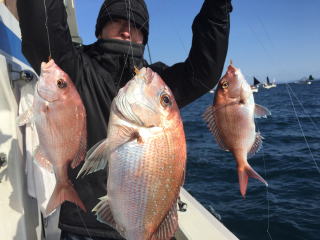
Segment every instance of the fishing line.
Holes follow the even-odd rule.
[[[127,63],[130,50],[132,51],[132,60],[134,65],[134,63],[133,52],[131,38],[130,40],[130,47],[128,49],[127,53],[125,55],[125,59],[124,64],[121,71],[120,77],[116,86],[115,86],[117,90],[119,90],[121,82],[125,67],[126,63]],[[130,0],[128,0],[129,3],[127,5],[127,0],[126,2],[125,0],[126,7],[127,17],[128,15],[129,32],[131,35],[131,22],[130,20],[131,16],[130,12],[131,8],[131,4]],[[111,22],[115,22],[114,21],[108,10],[108,8],[106,2],[105,0],[103,4],[105,8],[105,12],[109,15],[108,16],[111,21]]]
[[[132,16],[134,27],[140,31],[142,31],[142,29],[147,22],[148,24],[149,18],[150,17],[148,17],[139,28],[136,24],[135,18],[133,13]],[[149,57],[150,61],[150,65],[151,63],[152,65],[150,52],[149,45],[147,42],[146,44],[148,48]],[[143,51],[143,47],[141,47],[141,51]]]
[[[195,76],[195,68],[192,62],[192,60],[190,57],[188,62],[190,63],[190,64],[192,75],[193,82],[198,82],[202,86],[209,91],[212,89],[206,84],[201,81],[201,79],[200,79]],[[175,17],[171,17],[173,25],[174,31],[178,37],[178,39],[180,43],[181,44],[183,49],[184,49],[185,53],[188,53],[183,42],[181,38],[175,21]],[[227,24],[231,25],[230,24],[230,16],[228,12],[228,0],[225,0],[225,13],[227,17]],[[218,78],[217,81],[219,80]],[[170,12],[169,13],[170,15]],[[220,79],[220,76],[219,77]]]
[[[52,56],[51,49],[50,39],[48,25],[48,16],[47,11],[46,0],[43,0],[45,13],[45,24],[47,35],[48,42],[49,54],[49,58],[50,60]],[[82,222],[84,227],[85,227],[87,233],[91,240],[92,240],[92,238],[84,221],[80,213],[79,207],[76,204],[78,212],[78,213]]]
[[[268,236],[268,238],[272,240],[272,237],[270,231],[270,199],[269,191],[268,187],[266,187],[266,191],[267,209],[267,227],[266,231]],[[275,65],[275,61],[270,54],[267,49],[264,45],[262,41],[259,39],[257,34],[251,26],[247,22],[247,25],[253,34],[253,35],[261,46],[263,50],[264,50],[267,56],[271,59],[272,65]],[[262,147],[263,160],[264,164],[265,177],[267,177],[267,173],[265,157],[264,147]],[[266,28],[265,30],[265,34],[269,36],[267,33]],[[261,25],[264,27],[261,20],[260,21]],[[270,95],[269,93],[268,91],[268,95]]]
[[[320,174],[320,171],[316,162],[313,155],[307,140],[304,134],[304,132],[298,116],[295,108],[293,102],[292,97],[290,93],[289,88],[290,88],[293,94],[298,101],[299,103],[302,107],[305,113],[307,113],[306,112],[302,104],[298,98],[294,93],[292,89],[288,83],[286,83],[287,92],[288,92],[294,112],[298,121],[299,125],[300,128],[307,146],[309,150],[310,154],[312,158],[315,163],[317,169]],[[267,31],[261,19],[260,18],[260,23],[262,27],[262,28],[267,36],[267,37],[270,36]],[[270,58],[274,62],[275,62],[274,60],[266,49],[260,41],[259,42],[263,47],[263,48],[266,52]],[[310,116],[309,118],[312,123],[313,123],[317,130],[319,130],[318,128],[311,118]],[[281,66],[282,71],[283,69],[281,61],[278,65],[279,66]],[[284,70],[283,72],[285,72]]]
[[[146,44],[147,46],[148,53],[150,65],[152,64],[151,51],[150,53],[149,43]]]
[[[297,119],[300,129],[306,144],[308,148],[308,149],[313,161],[314,161],[317,171],[320,173],[320,170],[316,161],[313,155],[310,147],[306,138],[305,134],[298,116],[293,102],[292,97],[289,91],[288,83],[286,83],[286,86],[288,94],[289,95],[292,106]]]
[[[112,16],[110,14],[107,7],[106,2],[105,0],[103,4],[104,6],[105,12],[107,13],[109,18],[110,18],[111,22],[113,22]]]
[[[276,66],[275,62],[276,62],[271,55],[263,43],[258,36],[258,34],[254,30],[251,25],[246,22],[247,25],[249,29],[250,29],[258,43],[259,43],[266,54],[266,56],[267,54],[270,60],[271,58],[272,67]],[[264,84],[268,84],[267,81],[264,81]],[[269,91],[268,94],[269,96]]]
[[[288,85],[288,86],[291,92],[295,98],[296,99],[303,110],[304,112],[307,116],[313,125],[316,129],[317,130],[320,132],[320,129],[318,128],[316,124],[313,120],[309,113],[307,112],[303,106],[303,105],[293,90],[289,84]]]
[[[48,42],[49,54],[49,60],[51,59],[52,55],[51,50],[51,46],[49,34],[48,23],[48,18],[47,11],[46,0],[43,0],[45,13],[45,24],[47,35]]]
[[[198,82],[209,91],[211,88],[204,83],[199,79],[195,77],[195,68],[194,66],[191,58],[189,58],[189,61],[191,68],[193,82]],[[172,20],[173,18],[172,24],[173,22],[173,27],[175,32],[178,37],[178,39],[185,53],[188,55],[188,52],[182,39],[180,34],[179,33],[177,25],[173,17]]]
[[[266,231],[268,235],[269,239],[270,239],[272,240],[272,239],[271,235],[269,231],[270,227],[270,205],[269,194],[268,185],[266,188],[266,192],[267,208],[267,227]],[[262,151],[263,157],[265,178],[267,179],[266,162],[264,156],[264,150],[262,146]]]
[[[288,72],[283,68],[282,62],[277,61],[277,59],[269,52],[267,47],[263,44],[263,41],[259,38],[257,33],[253,28],[247,21],[246,23],[247,25],[253,34],[253,35],[264,51],[265,53],[271,61],[268,62],[271,63],[272,68],[276,68],[280,71],[284,72]],[[266,27],[261,18],[256,16],[256,20],[257,19],[259,20],[255,22],[259,22],[264,33],[266,37],[266,38],[269,42],[270,47],[275,51],[276,51],[275,44],[274,44]],[[266,81],[263,82],[266,83]],[[269,91],[268,94],[269,96]]]
[[[134,58],[133,55],[132,38],[130,37],[132,37],[131,33],[132,35],[131,28],[131,10],[132,12],[131,4],[131,0],[128,0],[128,4],[127,5],[127,1],[125,0],[126,7],[128,19],[128,24],[130,39],[130,48],[128,49],[131,49],[131,54],[133,65],[135,66]],[[134,17],[133,20],[135,23]]]
[[[266,192],[267,208],[267,227],[266,231],[268,235],[269,239],[273,240],[272,239],[272,237],[269,230],[270,230],[270,208],[269,191],[268,186],[266,186]],[[267,171],[265,157],[264,147],[262,145],[262,155],[264,166],[264,172],[265,178],[267,181]],[[260,131],[258,124],[256,123],[258,131],[259,133]]]
[[[84,226],[87,233],[90,239],[93,240],[92,236],[91,236],[85,223],[81,215],[79,206],[77,205],[76,205],[78,212],[78,214],[83,225]]]
[[[117,91],[119,90],[121,82],[122,82],[122,78],[126,64],[127,63],[130,50],[132,51],[132,59],[134,63],[133,54],[133,52],[131,42],[131,38],[130,40],[130,46],[126,54],[124,54],[125,58],[124,64],[122,68],[120,76],[116,86],[115,86]],[[128,9],[128,4],[130,8],[131,7],[130,0],[127,1],[129,1],[129,5],[125,0],[126,7],[127,17],[128,15],[129,32],[131,35],[130,28],[130,9]],[[105,2],[104,3],[106,10],[112,22],[114,22],[113,21],[110,14],[107,10],[107,8]]]
[[[286,87],[291,103],[293,109],[297,120],[304,139],[307,146],[309,150],[309,152],[313,160],[317,170],[320,174],[320,171],[317,163],[313,155],[302,127],[298,116],[293,102],[292,97],[289,90],[291,90],[291,91],[293,95],[297,100],[305,113],[306,113],[305,109],[299,99],[295,94],[293,90],[290,85],[286,82]],[[261,21],[259,21],[264,31],[266,36],[275,51],[275,47],[266,29],[266,28],[261,19],[258,19]],[[287,72],[283,67],[282,62],[278,62],[277,67],[281,67],[278,69],[283,72]],[[258,41],[262,46],[265,51],[271,60],[273,60],[272,56],[271,56],[262,43],[258,40]],[[269,232],[269,220],[270,222],[269,217],[268,218],[267,227],[267,232],[269,237],[271,238],[271,236]],[[308,115],[310,120],[313,124],[317,130],[319,130],[309,114],[306,115]],[[269,200],[267,201],[268,209],[268,215],[269,216]],[[268,187],[267,189],[266,196],[268,200]],[[257,36],[255,37],[258,39]]]
[[[149,17],[148,17],[139,28],[136,24],[134,13],[133,15],[132,13],[132,18],[135,29],[136,29],[140,31],[142,31],[143,26],[149,21]],[[149,45],[150,44],[146,43],[149,56],[150,64],[152,64],[151,56],[150,51]],[[131,16],[129,13],[129,31],[131,35],[131,27],[130,23],[131,25],[130,16]],[[131,2],[132,1],[128,0],[129,2],[129,10],[133,9],[131,7]],[[134,62],[133,56],[133,52],[132,50],[132,54],[133,64]],[[143,47],[141,47],[141,51],[143,51]],[[131,40],[130,43],[131,45]],[[132,45],[131,46],[132,48]]]
[[[133,66],[134,64],[135,66],[133,54],[133,50],[131,38],[130,39],[130,47],[128,49],[127,53],[125,55],[125,59],[123,68],[122,68],[119,80],[116,86],[116,89],[119,90],[122,78],[124,72],[125,66],[128,60],[130,50],[131,50],[131,54]],[[131,13],[130,15],[131,9],[131,2],[132,1],[128,0],[128,5],[126,0],[125,2],[126,6],[126,10],[128,18],[128,23],[130,38],[131,36]],[[136,28],[138,29],[135,24],[134,14],[133,16],[132,14],[135,27]]]
[[[125,63],[122,69],[120,77],[116,87],[117,89],[118,91],[120,87],[120,85],[124,71],[126,62],[127,62],[129,55],[130,47],[127,52],[126,57],[124,63]]]
[[[270,42],[272,47],[275,51],[275,45],[272,40],[267,30],[266,29],[266,28],[261,18],[259,17],[257,17],[261,26],[262,26],[262,28],[269,42],[269,44]]]
[[[269,239],[273,240],[272,239],[269,229],[270,229],[270,208],[269,191],[268,187],[267,185],[266,190],[267,207],[267,228],[266,232],[267,232]],[[262,147],[262,151],[263,157],[265,177],[267,180],[267,176],[266,163],[265,158],[264,147]]]

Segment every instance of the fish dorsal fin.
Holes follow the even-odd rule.
[[[203,115],[203,118],[207,124],[208,127],[211,133],[215,136],[216,140],[216,141],[221,148],[226,151],[229,151],[227,147],[224,144],[221,138],[221,136],[219,130],[216,125],[215,114],[216,110],[214,106],[209,106],[206,110]]]
[[[176,231],[178,227],[178,223],[177,206],[177,202],[175,202],[162,222],[157,230],[153,235],[151,239],[152,240],[168,240],[172,238]]]
[[[109,150],[108,147],[108,139],[103,139],[94,145],[87,153],[84,165],[82,167],[77,176],[77,178],[82,175],[86,175],[97,171],[105,168],[107,164],[107,155]]]
[[[117,229],[117,230],[122,236],[124,233],[123,229],[120,229],[116,223],[113,217],[113,216],[109,203],[109,199],[107,195],[106,195],[98,199],[101,201],[92,209],[92,212],[95,212],[96,217],[97,215],[97,220],[102,223],[106,224],[112,227],[113,228]]]
[[[255,107],[254,112],[255,118],[262,118],[260,117],[266,118],[266,117],[271,115],[271,112],[266,108],[260,105],[256,104],[255,103]]]
[[[44,168],[50,172],[53,172],[53,167],[48,158],[42,150],[41,152],[39,145],[34,151],[33,155],[35,160],[36,160],[36,163],[39,164],[40,167]]]
[[[252,157],[252,156],[260,150],[262,146],[263,138],[260,134],[260,132],[257,132],[256,135],[254,143],[251,148],[249,152],[248,153],[248,158]]]
[[[32,108],[29,108],[29,109],[20,115],[18,116],[16,121],[18,126],[22,126],[28,123],[32,122],[33,114]]]
[[[80,136],[79,148],[71,164],[71,166],[73,169],[77,167],[84,159],[86,155],[87,140],[86,125],[86,121],[84,121],[81,137]]]

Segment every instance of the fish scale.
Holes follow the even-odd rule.
[[[241,148],[245,149],[245,155],[249,151],[251,147],[254,142],[255,136],[255,129],[254,122],[249,120],[252,118],[245,113],[244,114],[245,107],[243,106],[240,111],[237,105],[233,105],[228,107],[223,115],[225,119],[226,124],[221,127],[233,128],[233,131],[229,131],[226,129],[224,129],[220,132],[225,132],[231,135],[222,137],[226,140],[225,145],[229,147],[231,151],[232,146],[237,146]],[[223,121],[223,119],[217,119],[217,121]],[[218,113],[217,116],[221,116]],[[248,126],[245,128],[242,126]]]
[[[134,216],[128,224],[130,226],[135,226],[135,224],[142,226],[150,222],[155,222],[155,217],[160,223],[164,216],[159,214],[153,215],[154,211],[157,213],[163,204],[162,196],[165,196],[171,193],[171,189],[166,188],[162,189],[157,186],[162,186],[161,182],[167,178],[164,172],[166,170],[164,166],[168,156],[170,156],[170,146],[165,146],[159,149],[154,146],[164,142],[162,139],[152,141],[147,145],[148,149],[140,148],[138,144],[133,144],[134,146],[128,147],[128,151],[121,149],[117,150],[123,154],[130,155],[128,167],[119,166],[119,169],[125,169],[123,173],[120,173],[116,171],[109,173],[112,180],[112,175],[119,176],[125,175],[124,183],[127,183],[129,178],[130,179],[135,176],[137,169],[149,173],[148,168],[154,169],[155,173],[151,173],[147,175],[143,174],[143,177],[139,177],[139,181],[135,181],[132,185],[125,184],[120,187],[124,192],[128,192],[128,202],[121,202],[118,207],[129,206],[128,216]],[[155,150],[159,151],[157,155],[158,157],[157,161],[151,163],[156,166],[151,166],[147,164],[149,155],[153,155]],[[159,212],[167,212],[172,205],[177,193],[173,193],[172,200],[166,202],[165,210]],[[149,198],[152,198],[150,207],[145,205],[145,204]],[[138,159],[132,156],[141,156],[145,156],[146,159]],[[119,156],[119,159],[129,159],[125,156]],[[144,215],[145,220],[141,219],[139,215]],[[140,222],[133,222],[138,219],[144,220]],[[110,169],[118,169],[114,166],[110,166]],[[148,153],[147,155],[141,154],[142,151]],[[109,197],[112,198],[112,194],[109,190]],[[183,176],[175,176],[180,180]],[[140,207],[136,207],[138,201]],[[139,165],[132,168],[132,165]],[[131,168],[131,171],[126,170]],[[126,164],[127,163],[119,163],[121,164]],[[113,208],[117,211],[116,207]],[[114,184],[111,181],[110,184]],[[156,195],[152,194],[156,192]],[[120,213],[121,209],[118,209]],[[147,214],[144,214],[146,210]]]

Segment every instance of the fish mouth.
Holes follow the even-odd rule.
[[[145,84],[150,84],[152,81],[154,77],[154,73],[155,74],[150,68],[146,68],[144,67],[139,70],[137,68],[136,73],[136,74],[134,78],[137,82],[141,81]]]
[[[39,90],[38,86],[38,82],[36,85],[36,89],[37,93],[41,99],[42,99],[48,102],[54,102],[58,100],[58,98],[54,96],[53,95],[48,93],[48,91]]]

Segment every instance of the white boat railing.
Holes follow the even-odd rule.
[[[36,201],[28,196],[26,186],[26,180],[24,156],[23,143],[23,136],[20,130],[16,125],[16,117],[18,109],[17,98],[13,91],[10,81],[6,58],[0,54],[0,142],[0,153],[2,157],[2,167],[0,167],[0,240],[7,240],[15,239],[20,240],[33,240],[40,239],[41,232],[41,228]]]
[[[176,235],[177,240],[237,240],[238,238],[231,232],[217,219],[183,188],[182,187],[180,194],[180,198],[182,202],[186,203],[186,211],[181,212],[180,210],[178,213],[179,229]]]

